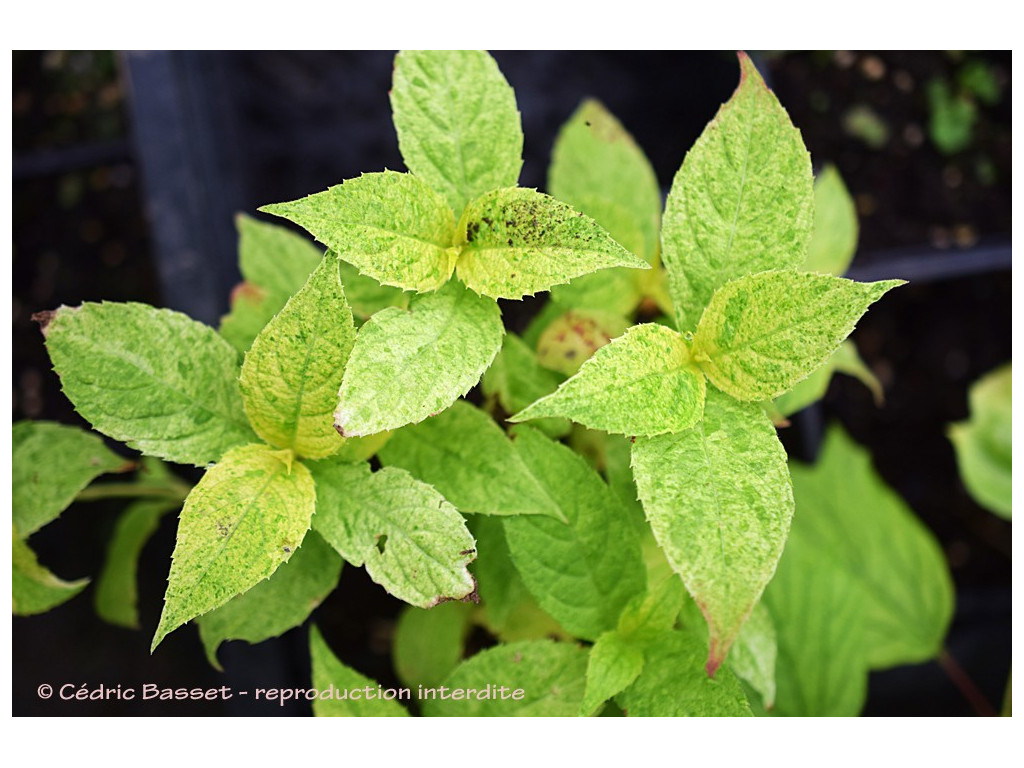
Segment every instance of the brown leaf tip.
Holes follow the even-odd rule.
[[[47,310],[34,313],[31,316],[31,320],[39,324],[40,330],[46,338],[47,335],[48,327],[57,314],[58,310]]]

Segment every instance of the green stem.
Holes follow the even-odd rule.
[[[163,486],[154,486],[130,482],[121,483],[102,483],[88,487],[77,494],[74,501],[92,501],[115,498],[165,498],[184,501],[191,489],[185,483]]]
[[[969,702],[977,715],[987,717],[997,716],[996,711],[951,654],[944,647],[938,658],[939,665],[958,689]]]

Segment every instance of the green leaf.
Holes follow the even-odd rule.
[[[773,712],[786,716],[855,716],[859,714],[866,698],[867,682],[865,593],[856,586],[851,573],[832,566],[829,552],[818,550],[815,541],[802,533],[800,524],[808,510],[800,506],[789,541],[775,577],[764,595],[777,629],[778,653],[776,664],[777,695]]]
[[[799,266],[805,259],[812,226],[813,180],[809,155],[797,130],[746,54],[740,54],[741,79],[738,89],[700,136],[677,173],[667,200],[662,231],[662,258],[667,269],[671,296],[676,310],[677,326],[681,331],[693,329],[716,289],[738,277],[767,270]]]
[[[500,518],[475,516],[472,521],[472,530],[477,542],[477,559],[473,564],[481,602],[480,620],[487,630],[504,642],[551,637],[569,638],[557,622],[539,607],[527,589],[511,559]]]
[[[456,251],[452,249],[454,218],[444,199],[423,182],[409,174],[385,171],[367,174],[298,200],[264,206],[258,210],[285,218],[305,228],[341,258],[358,268],[360,272],[383,284],[420,292],[434,290],[442,286],[451,275],[455,264]]]
[[[423,686],[438,686],[452,671],[462,658],[465,641],[470,629],[475,607],[464,603],[454,602],[436,606],[428,610],[407,606],[399,617],[395,630],[392,646],[392,657],[396,673],[401,681],[410,687]]]
[[[247,445],[229,451],[218,464],[211,468],[189,494],[180,517],[163,612],[151,646],[154,650],[166,635],[189,620],[217,608],[271,576],[301,544],[310,524],[316,502],[316,493],[310,472],[287,451],[275,451],[264,445]]]
[[[298,291],[321,260],[322,252],[305,238],[281,226],[240,214],[235,218],[239,237],[239,267],[244,280],[232,293],[230,313],[221,320],[220,333],[240,351],[245,353],[262,329],[285,304],[289,297]]]
[[[787,417],[820,400],[826,393],[834,373],[841,372],[855,377],[872,391],[876,404],[880,405],[885,399],[881,383],[870,368],[861,359],[855,344],[848,339],[842,342],[826,363],[796,385],[789,391],[775,399],[774,404],[777,411],[782,417]]]
[[[968,491],[977,503],[1005,519],[1012,519],[1012,367],[1008,364],[983,377],[972,386],[969,393],[970,420],[950,425],[948,435],[955,449],[961,477]]]
[[[548,185],[552,195],[591,217],[618,242],[636,255],[653,264],[657,255],[661,205],[661,192],[654,170],[634,139],[600,102],[585,100],[558,134],[553,150]]]
[[[386,465],[401,467],[420,480],[435,487],[462,512],[499,515],[540,514],[562,519],[560,508],[526,466],[504,432],[489,416],[465,401],[457,401],[452,407],[436,416],[398,431],[380,452],[381,461]]]
[[[714,678],[706,675],[704,668],[704,646],[693,634],[677,631],[663,631],[644,641],[644,668],[635,682],[615,698],[630,717],[718,717],[751,716],[751,711],[739,682],[728,669],[720,670]]]
[[[445,409],[476,384],[499,350],[504,330],[497,304],[453,282],[436,293],[412,298],[408,311],[391,307],[378,313],[361,328],[346,368],[340,391],[340,402],[335,413],[335,426],[346,436],[364,436],[418,422]]]
[[[573,635],[587,639],[595,639],[607,630],[615,628],[621,610],[630,599],[644,590],[645,574],[639,542],[614,494],[582,458],[565,446],[550,440],[535,430],[522,428],[516,431],[515,446],[525,464],[559,507],[567,524],[548,517],[524,516],[504,518],[506,537],[513,560],[524,582],[539,604]]]
[[[121,472],[132,468],[133,464],[109,450],[98,436],[78,428],[46,421],[21,421],[12,426],[12,513],[15,536],[24,539],[56,518],[74,501],[76,495],[98,476],[108,472]]]
[[[426,608],[449,600],[476,599],[476,584],[465,566],[476,557],[475,543],[458,511],[433,488],[400,469],[390,467],[372,474],[367,464],[346,464],[324,461],[312,465],[317,488],[318,512],[314,519],[315,529],[353,566],[365,566],[370,577],[393,595],[413,605]]]
[[[210,664],[220,671],[217,653],[220,643],[230,640],[241,640],[255,644],[279,635],[303,623],[337,585],[342,568],[342,561],[333,548],[314,532],[309,532],[290,560],[279,567],[271,577],[198,619],[201,640]]]
[[[951,155],[966,149],[972,142],[975,122],[977,118],[977,108],[973,100],[964,94],[955,92],[945,79],[937,77],[931,79],[927,84],[926,89],[929,111],[929,135],[940,152],[946,155]]]
[[[673,573],[664,578],[656,586],[650,587],[646,594],[636,596],[625,608],[619,618],[618,631],[622,636],[629,639],[640,638],[674,628],[686,595],[681,580]]]
[[[568,284],[551,286],[551,298],[563,306],[576,309],[601,310],[617,316],[631,316],[644,297],[637,274],[644,274],[628,268],[617,267],[609,269],[604,269],[575,278]]]
[[[774,271],[745,276],[731,282],[716,291],[697,328],[692,354],[713,384],[739,400],[763,400],[779,396],[826,362],[852,330],[867,308],[889,290],[904,283],[900,280],[860,283],[832,276],[788,271]]]
[[[537,360],[542,366],[571,377],[596,351],[620,336],[631,327],[630,321],[618,315],[601,310],[589,309],[573,309],[555,318],[541,332],[537,341]]]
[[[134,501],[119,517],[109,543],[103,568],[97,580],[94,600],[97,613],[101,618],[109,623],[133,629],[140,628],[137,604],[137,570],[143,548],[157,529],[163,515],[178,506],[177,502],[160,499]]]
[[[394,121],[404,162],[410,171],[443,195],[455,213],[460,213],[469,201],[492,189],[516,185],[522,164],[523,136],[514,93],[491,56],[484,51],[402,51],[395,58],[393,85],[390,95]]]
[[[408,304],[409,294],[395,287],[382,285],[372,278],[360,274],[356,268],[344,261],[338,261],[340,275],[345,294],[357,324],[361,324],[382,309],[393,306],[405,308]]]
[[[336,695],[314,699],[312,703],[314,715],[318,717],[407,717],[409,712],[396,700],[380,696],[378,683],[345,665],[332,653],[316,626],[310,626],[310,648],[313,688],[322,694],[329,691]]]
[[[828,432],[819,461],[812,469],[794,463],[791,470],[798,514],[794,523],[821,562],[843,570],[865,595],[867,659],[873,669],[926,661],[940,652],[953,610],[952,582],[943,552],[934,537],[909,510],[903,500],[882,482],[872,469],[870,455],[848,438],[839,427],[834,427]]]
[[[435,694],[421,699],[425,716],[499,716],[566,717],[577,716],[583,700],[588,656],[584,650],[573,644],[554,642],[550,640],[535,640],[501,645],[478,653],[456,668],[440,689],[424,689],[424,693],[435,690]],[[456,689],[464,695],[473,690],[472,698],[453,699]]]
[[[740,403],[709,389],[703,421],[685,432],[635,440],[632,454],[634,474],[642,503],[658,543],[704,614],[710,628],[709,673],[719,666],[772,576],[786,540],[793,513],[793,501],[785,453],[769,420],[758,405]]]
[[[237,351],[212,329],[182,314],[134,303],[86,303],[77,308],[60,307],[42,325],[50,356],[65,393],[78,411],[99,431],[147,454],[176,462],[201,466],[219,460],[229,449],[252,441],[255,437],[245,417],[237,382]]]
[[[554,391],[563,380],[561,375],[540,365],[532,349],[515,334],[506,333],[501,350],[491,365],[484,374],[481,383],[482,390],[488,398],[495,398],[506,413],[516,413],[538,399]],[[546,419],[537,421],[535,426],[550,437],[560,437],[570,432],[571,426],[567,419]]]
[[[691,361],[686,341],[675,331],[656,324],[643,324],[631,328],[609,344],[597,350],[574,377],[562,384],[556,392],[543,398],[509,419],[514,422],[543,417],[565,417],[591,428],[619,434],[652,436],[666,432],[679,432],[692,427],[702,416],[706,385],[703,374]]]
[[[35,554],[26,542],[20,539],[15,535],[12,540],[12,589],[13,611],[15,615],[25,616],[43,613],[69,600],[83,590],[90,580],[82,579],[71,582],[64,581],[39,564]]]
[[[773,708],[776,694],[775,668],[778,651],[776,631],[771,615],[762,603],[757,603],[740,632],[728,658],[728,666],[737,676],[748,683],[761,696],[764,708]]]
[[[814,183],[814,226],[808,249],[807,257],[801,267],[802,271],[830,274],[838,276],[845,273],[855,254],[858,237],[858,221],[854,202],[837,169],[831,164],[824,167]]]
[[[644,653],[641,646],[630,642],[616,631],[610,631],[601,635],[589,651],[585,694],[579,715],[584,716],[593,715],[601,705],[630,686],[640,674],[644,665]]]
[[[341,446],[337,452],[332,455],[335,460],[351,463],[366,461],[373,457],[390,439],[394,432],[385,431],[364,437],[352,437],[344,438]]]
[[[253,427],[259,436],[276,447],[289,449],[301,456],[318,459],[339,450],[342,440],[333,426],[333,414],[345,366],[356,337],[352,316],[340,282],[336,257],[329,252],[303,287],[261,332],[246,355],[240,378],[240,387],[246,412]]]
[[[592,219],[550,196],[525,188],[507,188],[493,191],[475,199],[467,206],[457,227],[462,248],[457,266],[458,274],[469,288],[489,297],[518,299],[566,282],[575,277],[609,267],[651,268],[649,264],[630,253],[620,245]]]

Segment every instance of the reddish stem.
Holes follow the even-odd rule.
[[[998,716],[996,711],[947,649],[943,649],[938,658],[939,665],[971,705],[978,716],[991,717]]]

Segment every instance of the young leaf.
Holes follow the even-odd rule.
[[[401,681],[408,686],[438,686],[452,671],[462,658],[466,636],[469,632],[475,607],[464,603],[453,602],[436,606],[428,610],[407,606],[399,617],[395,630],[392,646],[392,658],[396,673]]]
[[[872,470],[870,456],[837,427],[829,430],[818,464],[809,468],[794,463],[791,470],[798,513],[794,522],[822,565],[842,569],[865,595],[867,660],[873,669],[926,661],[939,654],[953,610],[952,582],[943,552],[931,534],[910,511],[900,497],[887,487]]]
[[[741,80],[736,91],[693,145],[676,175],[666,203],[662,233],[662,257],[668,273],[670,290],[680,331],[693,329],[716,289],[739,276],[768,270],[799,266],[805,259],[812,226],[813,180],[809,155],[797,130],[748,57],[740,53]]]
[[[255,437],[245,417],[237,382],[237,352],[211,328],[176,312],[134,303],[87,303],[76,308],[62,307],[44,318],[42,328],[54,368],[61,378],[62,388],[77,410],[99,431],[145,453],[175,462],[203,466],[220,459],[229,449],[253,441]]]
[[[459,276],[469,288],[487,297],[518,299],[566,282],[575,277],[609,267],[627,267],[649,269],[650,265],[630,253],[610,237],[595,221],[560,201],[531,189],[507,188],[493,191],[473,200],[465,209],[457,228],[462,247],[457,266]]]
[[[702,416],[706,385],[703,374],[691,361],[686,342],[675,331],[656,324],[643,324],[631,328],[609,344],[597,350],[574,377],[562,384],[557,390],[509,419],[514,422],[543,417],[567,417],[590,428],[619,434],[652,436],[666,432],[679,432],[692,427]]]
[[[56,518],[71,504],[77,494],[99,475],[109,472],[121,472],[132,468],[133,464],[109,450],[98,436],[78,428],[46,421],[21,421],[12,426],[12,509],[14,532],[17,537],[24,539]]]
[[[642,503],[658,542],[707,619],[710,632],[708,670],[711,674],[720,664],[772,576],[786,540],[793,513],[793,497],[783,449],[769,420],[757,405],[738,402],[713,390],[709,390],[703,420],[686,432],[636,440],[632,454],[634,474]]]
[[[739,682],[728,669],[722,670],[712,679],[704,671],[704,646],[694,635],[679,631],[662,631],[644,640],[644,667],[634,683],[615,698],[629,717],[720,717],[751,716],[750,708]]]
[[[221,670],[216,654],[221,643],[230,640],[241,640],[255,644],[279,635],[303,623],[337,585],[342,567],[341,557],[316,532],[309,532],[290,560],[279,567],[271,577],[198,619],[200,635],[210,665]]]
[[[363,696],[364,691],[368,690],[376,694],[379,687],[376,682],[345,665],[333,654],[316,627],[310,626],[310,648],[313,688],[319,692],[334,691],[341,695],[314,699],[312,703],[314,715],[319,717],[408,717],[408,711],[398,701],[380,696]],[[353,691],[359,694],[350,696]]]
[[[657,253],[661,206],[661,193],[655,173],[644,153],[614,116],[599,101],[585,100],[561,130],[554,145],[549,173],[549,188],[552,195],[591,217],[617,241],[636,255],[653,264]]]
[[[283,227],[240,214],[235,218],[239,237],[239,266],[244,281],[232,291],[230,313],[222,318],[219,330],[222,336],[241,352],[246,352],[262,329],[285,304],[290,296],[297,292],[320,261],[323,253],[305,238]]]
[[[463,513],[503,515],[542,514],[561,519],[561,510],[526,466],[503,431],[489,416],[465,401],[457,401],[452,407],[436,416],[398,431],[379,454],[384,465],[401,467],[420,480],[434,486]]]
[[[628,639],[637,639],[674,628],[686,597],[682,582],[676,574],[672,573],[655,586],[651,586],[645,594],[636,596],[626,607],[620,616],[617,629],[618,633]]]
[[[240,378],[240,387],[246,412],[256,433],[273,446],[291,450],[303,457],[320,458],[337,451],[343,441],[333,426],[333,414],[344,369],[356,337],[352,316],[339,279],[337,258],[329,251],[303,287],[262,331],[246,355]]]
[[[1008,364],[985,376],[972,386],[969,393],[970,420],[950,425],[949,436],[955,449],[961,477],[968,491],[978,504],[1006,519],[1011,519],[1012,510],[1012,367]]]
[[[495,398],[506,413],[516,413],[535,401],[554,391],[563,380],[561,375],[542,366],[531,348],[515,334],[506,333],[501,350],[491,365],[484,374],[481,383],[482,390],[488,398]],[[572,427],[567,419],[546,419],[537,421],[535,426],[550,437],[556,438],[566,435]]]
[[[476,584],[465,566],[475,558],[475,543],[458,511],[432,487],[417,480],[405,470],[390,467],[372,474],[368,464],[349,464],[324,461],[312,465],[317,488],[318,513],[314,519],[315,528],[348,562],[357,567],[364,565],[370,577],[393,595],[413,605],[425,608],[450,600],[476,599]]]
[[[775,577],[764,595],[776,626],[778,645],[776,668],[777,693],[773,712],[780,715],[813,717],[858,715],[865,701],[867,684],[865,593],[854,584],[851,573],[832,566],[830,553],[819,551],[814,541],[801,533],[800,524],[807,509],[802,505]]]
[[[166,635],[189,620],[213,610],[270,577],[298,548],[310,526],[316,500],[316,493],[310,472],[286,451],[275,451],[264,445],[247,445],[229,451],[222,460],[208,471],[188,496],[181,514],[162,615],[152,643],[154,650]]]
[[[444,685],[422,701],[425,716],[499,716],[569,717],[578,715],[583,699],[586,681],[587,653],[576,645],[545,640],[536,640],[500,645],[477,654],[461,664],[445,681]],[[461,698],[468,690],[476,691],[472,697]],[[460,699],[453,695],[455,691],[460,691]],[[447,698],[441,699],[447,690]]]
[[[852,331],[867,308],[889,290],[904,283],[900,280],[860,283],[831,276],[787,271],[774,271],[745,276],[731,282],[716,291],[699,322],[691,353],[713,384],[739,400],[764,400],[779,396],[822,365]]]
[[[364,175],[299,200],[263,206],[258,210],[285,218],[303,227],[343,259],[382,284],[420,292],[434,290],[442,286],[452,274],[456,253],[452,248],[454,218],[444,199],[423,182],[408,174],[386,171]]]
[[[71,582],[64,581],[39,564],[35,554],[26,542],[20,539],[15,535],[12,540],[12,598],[14,615],[26,616],[43,613],[69,600],[83,590],[90,580],[82,579]]]
[[[394,121],[404,162],[410,171],[443,195],[456,213],[460,213],[469,201],[492,189],[516,185],[522,164],[523,136],[514,93],[491,56],[484,51],[402,51],[395,58],[393,85],[390,95]]]
[[[607,630],[615,628],[621,610],[632,597],[644,591],[645,575],[639,542],[614,494],[584,460],[565,446],[550,440],[535,430],[523,428],[516,430],[515,446],[523,461],[558,506],[566,522],[534,515],[504,518],[507,543],[514,562],[524,582],[539,604],[573,635],[587,639],[595,639]]]
[[[809,242],[807,257],[800,269],[807,272],[814,272],[839,276],[845,273],[855,253],[858,237],[858,221],[854,202],[835,166],[827,165],[820,173],[814,184],[814,222],[813,233]]]
[[[640,674],[644,665],[644,654],[641,645],[630,642],[616,631],[610,631],[601,635],[589,651],[585,694],[579,715],[584,716],[592,715],[605,702],[620,693],[632,684]]]
[[[407,311],[392,307],[379,312],[361,328],[346,368],[339,395],[340,399],[335,415],[335,427],[346,436],[364,436],[418,422],[445,409],[474,386],[500,349],[503,331],[500,312],[496,304],[453,282],[436,293],[414,297]]]
[[[109,543],[103,568],[97,580],[94,601],[97,614],[109,623],[137,630],[140,626],[137,605],[137,569],[143,548],[156,530],[163,515],[178,506],[178,502],[161,499],[145,499],[133,502],[119,517]]]
[[[633,323],[625,318],[600,309],[572,309],[553,319],[540,334],[537,343],[537,360],[540,365],[567,376],[575,375],[582,365],[593,356],[595,352],[626,332]]]

